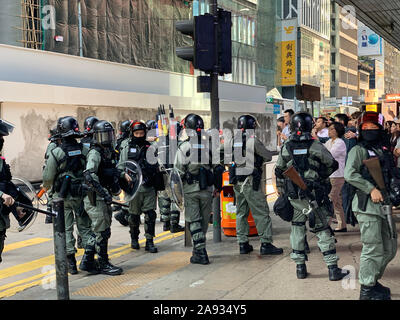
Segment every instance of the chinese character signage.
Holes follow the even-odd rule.
[[[281,86],[292,86],[296,85],[297,80],[296,63],[296,58],[297,24],[297,19],[291,19],[287,20],[282,20],[281,35],[282,33],[281,52]]]

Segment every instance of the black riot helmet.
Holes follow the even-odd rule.
[[[250,129],[256,130],[255,129],[260,126],[259,125],[255,117],[254,117],[250,115],[243,115],[239,117],[237,127],[239,129],[245,130]]]
[[[154,120],[149,120],[146,122],[147,130],[149,130],[156,129],[157,125],[156,121]]]
[[[100,120],[95,123],[92,129],[93,131],[93,142],[99,145],[106,147],[114,146],[115,139],[115,135],[113,126],[108,122],[104,120]]]
[[[141,130],[145,130],[144,131],[146,135],[147,129],[147,128],[146,124],[140,121],[137,121],[132,123],[130,128],[133,135],[133,132]]]
[[[190,114],[186,116],[184,120],[184,128],[186,129],[190,129],[198,131],[202,131],[200,130],[204,129],[204,122],[202,118],[198,115],[194,114]]]
[[[130,128],[131,124],[131,120],[126,120],[122,122],[121,123],[119,128],[120,132],[120,136],[121,135],[129,133]]]
[[[13,131],[14,127],[14,125],[4,120],[0,119],[0,136],[7,136]]]
[[[85,135],[94,133],[93,132],[93,129],[94,125],[100,120],[96,117],[94,116],[90,116],[86,118],[84,122],[84,132],[83,132]]]
[[[293,135],[300,136],[306,134],[311,134],[311,133],[313,126],[313,119],[312,117],[309,113],[305,112],[296,112],[291,118],[290,127],[292,136]]]
[[[74,117],[70,116],[66,116],[66,117],[59,118],[57,124],[57,129],[59,136],[59,137],[63,138],[72,137],[76,138],[81,136],[81,132],[79,130],[79,126],[78,122]]]

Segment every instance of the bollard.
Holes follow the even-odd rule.
[[[221,221],[220,202],[220,196],[213,198],[213,242],[216,243],[221,242]]]
[[[64,199],[58,198],[54,199],[52,204],[53,212],[57,214],[57,216],[53,217],[53,229],[54,241],[55,263],[56,277],[57,299],[60,300],[69,300],[68,268],[67,262],[66,243],[65,225],[64,210]]]

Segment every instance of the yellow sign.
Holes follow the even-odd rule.
[[[285,32],[288,34],[292,34],[294,30],[294,26],[290,26],[288,27],[284,27]]]
[[[282,74],[281,72],[282,78],[282,86],[292,86],[296,84],[296,40],[292,41],[283,41],[281,44],[282,49],[281,52],[282,56],[281,57],[282,64],[281,66]]]
[[[371,105],[366,105],[366,111],[369,111],[378,112],[378,106],[375,104]]]

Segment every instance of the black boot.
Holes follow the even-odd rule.
[[[329,280],[332,281],[337,281],[342,279],[347,275],[349,274],[349,270],[343,270],[340,268],[335,264],[336,265],[332,265],[328,266],[329,272]]]
[[[120,210],[119,212],[114,215],[114,217],[120,224],[124,226],[128,226],[129,223],[128,222],[126,218],[126,212],[124,210]]]
[[[151,253],[157,253],[158,251],[158,250],[154,245],[153,239],[146,239],[145,251],[149,251]]]
[[[390,300],[390,296],[389,296],[381,291],[380,290],[377,285],[373,286],[367,286],[361,285],[360,294],[360,300]]]
[[[244,243],[239,243],[240,250],[240,254],[246,254],[251,252],[252,250],[253,252],[253,246],[248,243],[250,242],[246,242]]]
[[[139,225],[135,226],[137,225],[133,226],[131,224],[130,228],[131,242],[131,248],[134,249],[139,250],[140,248],[139,242],[138,240],[140,231],[139,229]]]
[[[300,279],[305,279],[307,276],[307,271],[306,264],[297,264],[296,266],[296,270],[297,278]]]
[[[376,290],[377,290],[381,292],[386,295],[390,300],[391,298],[391,293],[390,288],[384,286],[377,281],[375,286]]]
[[[83,271],[87,271],[90,274],[98,274],[99,272],[96,261],[95,261],[94,257],[95,253],[94,250],[88,250],[86,249],[79,266],[79,269]]]
[[[193,264],[200,264],[204,265],[209,264],[209,261],[206,249],[204,248],[202,249],[194,249],[192,255],[191,259],[190,257],[190,262]]]
[[[120,275],[123,271],[123,269],[119,267],[113,265],[109,262],[108,255],[108,238],[104,237],[102,241],[99,243],[98,262],[98,266],[100,273],[113,276],[116,275]]]
[[[76,263],[75,254],[69,254],[71,255],[67,255],[68,268],[68,272],[73,275],[78,273],[77,267]]]
[[[179,225],[179,221],[180,213],[179,211],[171,211],[171,227],[170,229],[171,233],[176,233],[181,232],[185,230],[185,227]]]
[[[165,221],[163,227],[163,231],[169,231],[171,227],[170,222],[171,221]]]
[[[278,255],[283,253],[283,249],[282,248],[278,248],[273,245],[270,243],[262,243],[260,249],[260,254],[263,255]]]
[[[4,244],[6,236],[6,230],[2,230],[4,231],[0,231],[0,263],[2,262],[2,258],[1,256],[4,248]]]

